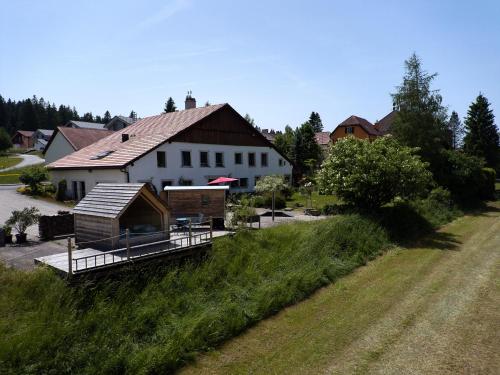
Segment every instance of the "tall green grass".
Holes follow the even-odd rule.
[[[172,372],[194,357],[198,352],[208,350],[282,308],[305,298],[317,289],[332,282],[373,258],[391,245],[390,231],[380,223],[380,218],[370,218],[355,214],[337,216],[323,221],[291,224],[258,231],[243,231],[232,237],[216,239],[211,254],[200,264],[185,264],[176,267],[159,266],[145,270],[137,268],[119,276],[110,276],[97,282],[89,281],[77,286],[69,286],[46,268],[27,273],[0,266],[0,374],[28,374],[51,373],[55,374],[106,373],[162,374]]]
[[[128,273],[126,277],[108,279],[71,288],[47,269],[28,273],[4,268],[0,269],[0,367],[3,373],[40,373],[53,371],[57,373],[164,373],[177,368],[201,350],[208,349],[285,306],[303,299],[316,289],[333,281],[373,257],[389,244],[385,231],[370,221],[357,215],[350,215],[313,223],[292,224],[255,232],[241,232],[234,237],[216,240],[212,254],[206,261],[198,265],[186,264],[177,268],[157,268],[154,273]]]

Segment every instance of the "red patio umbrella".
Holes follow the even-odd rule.
[[[234,178],[224,177],[219,177],[214,180],[208,183],[208,185],[212,185],[229,182],[237,181],[239,179]]]

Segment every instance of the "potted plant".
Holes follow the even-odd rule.
[[[6,224],[13,227],[17,231],[16,238],[16,243],[22,243],[26,242],[27,235],[26,231],[28,227],[37,223],[40,217],[40,213],[38,209],[34,207],[27,207],[22,210],[16,210],[11,213],[11,217],[7,220]]]
[[[12,242],[12,227],[6,224],[3,227],[4,232],[5,236],[5,243],[7,244],[11,244]]]

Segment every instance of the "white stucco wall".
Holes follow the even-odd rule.
[[[87,193],[98,183],[121,183],[126,182],[126,174],[118,169],[99,169],[89,170],[85,169],[83,170],[54,170],[50,171],[51,180],[53,184],[57,185],[62,179],[66,179],[67,185],[67,192],[68,196],[72,197],[74,193],[73,190],[73,181],[78,181],[76,182],[85,181],[85,189]]]
[[[239,146],[208,144],[180,143],[175,142],[165,144],[144,156],[128,168],[131,182],[146,181],[151,181],[160,192],[162,180],[171,180],[173,185],[179,185],[179,179],[193,180],[193,185],[206,185],[209,179],[221,176],[230,176],[234,178],[248,178],[248,188],[231,189],[231,191],[249,192],[254,190],[255,176],[278,175],[287,175],[291,177],[292,167],[276,150],[271,147]],[[191,161],[192,167],[182,167],[181,151],[191,151]],[[166,155],[166,168],[157,168],[157,151],[164,151]],[[209,151],[209,167],[200,167],[200,151]],[[224,167],[215,167],[215,152],[224,152]],[[248,156],[249,152],[254,152],[256,157],[256,167],[250,167],[248,163]],[[261,167],[261,153],[268,153],[268,167]],[[234,153],[242,153],[243,159],[242,165],[236,165]],[[282,159],[284,164],[280,166],[278,159]]]
[[[46,151],[45,156],[46,163],[50,163],[63,157],[75,151],[65,137],[59,132],[58,132]]]

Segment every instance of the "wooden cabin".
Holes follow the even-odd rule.
[[[28,131],[18,130],[14,136],[13,136],[11,141],[15,148],[19,148],[28,149],[33,148],[34,144],[34,137],[33,139],[34,132],[32,131]]]
[[[214,229],[224,229],[225,207],[225,201],[226,193],[229,189],[229,186],[166,186],[160,194],[160,196],[166,203],[170,211],[170,221],[173,222],[178,218],[184,217],[189,218],[198,218],[202,213],[204,220],[213,219]]]
[[[83,198],[73,210],[75,218],[75,243],[82,248],[92,248],[106,250],[124,247],[126,243],[125,234],[128,228],[130,235],[130,243],[134,245],[169,238],[169,211],[165,203],[158,197],[147,183],[99,183]]]

